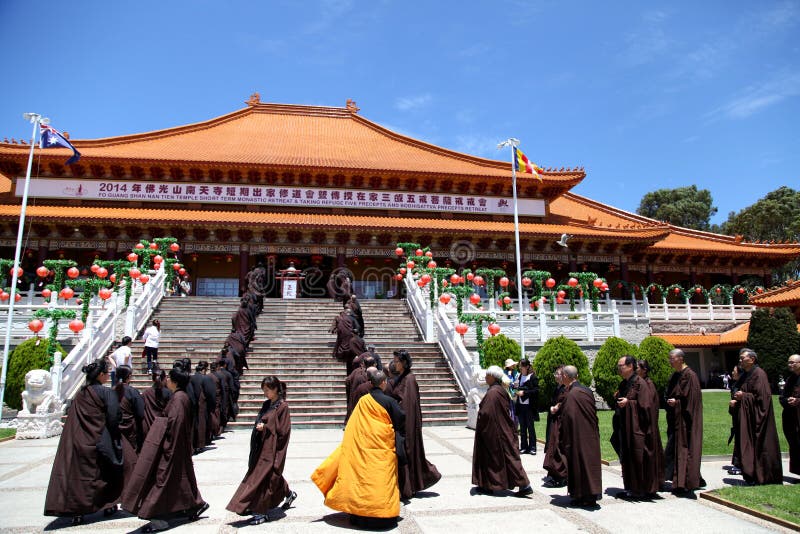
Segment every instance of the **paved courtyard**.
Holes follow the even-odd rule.
[[[622,486],[619,466],[603,467],[604,496],[595,510],[570,508],[565,489],[547,489],[539,486],[543,476],[542,455],[522,457],[535,491],[531,497],[470,495],[473,431],[462,427],[429,427],[424,429],[425,445],[429,460],[437,466],[444,477],[437,485],[401,508],[401,519],[395,532],[454,533],[520,533],[552,528],[552,532],[640,533],[655,529],[694,533],[766,532],[785,531],[779,527],[705,501],[680,498],[664,492],[658,501],[636,503],[619,500],[612,497]],[[229,432],[210,449],[195,458],[195,468],[201,493],[211,506],[200,521],[177,526],[170,532],[231,532],[241,528],[252,531],[329,533],[352,530],[345,515],[324,507],[322,495],[308,478],[312,471],[338,444],[342,436],[342,430],[294,430],[291,439],[285,475],[299,496],[289,511],[272,511],[272,521],[256,527],[250,526],[246,519],[226,511],[225,506],[245,472],[249,448],[249,431]],[[107,520],[99,514],[87,517],[87,524],[71,528],[69,520],[43,517],[42,512],[47,483],[58,440],[54,438],[49,440],[11,441],[0,444],[0,501],[4,506],[0,519],[0,532],[80,531],[91,532],[136,532],[147,523],[125,512]],[[711,489],[723,485],[725,478],[732,479],[722,468],[726,461],[704,461],[703,474]]]

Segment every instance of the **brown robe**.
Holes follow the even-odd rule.
[[[142,397],[144,405],[144,416],[142,420],[142,432],[143,438],[147,435],[151,426],[156,418],[164,416],[164,410],[171,396],[170,390],[164,387],[158,386],[154,386],[147,389],[142,393]],[[156,388],[161,389],[161,400],[158,399]]]
[[[673,489],[693,490],[705,485],[700,472],[703,438],[703,416],[702,395],[699,380],[695,372],[687,366],[684,370],[673,373],[667,386],[665,395],[667,399],[673,398],[677,401],[675,406],[666,406],[668,440],[665,455],[665,479],[673,481]]]
[[[789,471],[800,476],[800,405],[790,406],[788,403],[788,397],[800,398],[800,375],[792,373],[786,381],[783,392],[780,397],[780,402],[783,407],[782,418],[782,422],[783,430],[789,446]]]
[[[144,519],[164,517],[170,514],[196,508],[203,504],[203,499],[198,489],[192,461],[192,445],[191,440],[193,420],[191,416],[191,401],[184,391],[178,390],[172,396],[166,408],[164,417],[157,418],[151,427],[143,445],[135,470],[122,495],[122,504],[124,509]]]
[[[97,446],[105,430],[112,439],[119,439],[118,427],[120,416],[117,396],[111,389],[95,383],[81,389],[75,396],[68,410],[67,417],[59,443],[46,494],[44,516],[70,516],[90,514],[115,505],[119,502],[123,481],[121,468],[110,465],[98,453]]]
[[[649,417],[652,425],[652,431],[645,442],[645,449],[652,463],[651,467],[654,471],[654,475],[658,481],[659,487],[663,481],[664,475],[664,468],[663,464],[664,454],[659,425],[660,407],[660,400],[657,388],[649,377],[643,379],[643,389],[647,388],[647,393],[650,397],[649,411],[650,413]]]
[[[518,438],[516,429],[512,422],[510,414],[510,398],[506,388],[501,383],[495,383],[488,389],[479,406],[474,442],[472,474],[472,483],[486,490],[506,490],[518,486],[523,487],[529,485],[529,479],[522,465],[518,447]]]
[[[355,319],[346,308],[336,317],[330,332],[338,334],[333,352],[333,358],[339,361],[346,363],[348,376],[352,372],[353,368],[352,363],[353,359],[366,351],[365,344],[362,338],[355,333],[354,324]]]
[[[573,382],[566,390],[561,412],[559,432],[560,448],[567,463],[568,493],[573,499],[581,501],[595,501],[602,492],[602,480],[599,429],[594,396],[591,390],[577,382]]]
[[[122,436],[123,466],[124,480],[128,481],[132,476],[144,438],[142,423],[144,412],[144,402],[141,395],[135,388],[125,385],[125,390],[120,403],[121,420],[119,429]]]
[[[265,514],[270,510],[278,506],[290,492],[289,484],[283,476],[291,430],[291,420],[289,406],[284,400],[273,404],[266,400],[255,423],[263,422],[265,427],[261,432],[253,428],[251,439],[251,451],[247,473],[225,509],[241,515],[249,513],[256,514]]]
[[[743,395],[739,403],[740,407],[738,425],[740,437],[742,472],[744,480],[758,484],[783,484],[782,461],[773,410],[770,385],[766,373],[758,366],[754,366],[748,373],[740,388]]]
[[[366,371],[363,367],[357,367],[348,376],[345,381],[346,390],[348,398],[347,401],[347,408],[345,422],[346,423],[359,399],[355,397],[355,390],[362,384],[369,381]]]
[[[219,378],[214,372],[210,372],[208,375],[214,384],[215,394],[215,401],[213,409],[211,413],[210,422],[210,434],[214,437],[219,436],[222,432],[221,406],[223,401],[222,384]]]
[[[552,406],[561,405],[555,414],[548,411],[548,426],[546,434],[546,438],[545,455],[543,463],[544,468],[553,479],[567,479],[567,465],[559,444],[560,421],[563,404],[566,394],[566,389],[562,386],[558,386],[555,391],[553,397]]]
[[[409,499],[417,492],[431,487],[441,479],[441,475],[435,466],[426,460],[422,432],[422,417],[419,391],[419,387],[413,372],[407,370],[393,383],[392,394],[398,401],[406,416],[405,421],[405,446],[407,461],[405,465],[398,467],[398,483],[402,499]]]
[[[194,413],[195,421],[193,428],[192,443],[194,449],[203,449],[208,444],[208,420],[207,416],[208,410],[207,398],[203,386],[203,374],[197,373],[191,376],[191,383],[195,392],[195,397],[197,402]]]
[[[653,446],[653,430],[657,431],[657,410],[653,421],[653,399],[649,388],[645,381],[634,373],[628,380],[624,380],[620,383],[615,401],[625,397],[627,401],[626,407],[619,407],[615,402],[612,422],[613,430],[611,442],[620,459],[624,488],[636,495],[654,494],[659,490],[662,475],[657,472],[658,462]]]

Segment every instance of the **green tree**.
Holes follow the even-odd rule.
[[[737,213],[731,212],[726,222],[722,224],[721,231],[728,235],[741,235],[746,241],[777,242],[800,242],[800,192],[789,187],[783,186],[760,199],[750,206],[743,209]],[[774,282],[780,283],[787,278],[800,276],[800,260],[795,260],[773,271]]]
[[[708,230],[710,226],[710,219],[718,210],[713,205],[711,193],[707,189],[698,190],[696,185],[672,189],[662,189],[645,194],[640,203],[637,213],[641,215],[659,220],[667,221],[674,225],[701,230]]]
[[[588,387],[591,383],[591,374],[587,358],[575,341],[562,337],[552,338],[545,342],[532,361],[532,367],[539,379],[540,390],[539,401],[539,410],[547,407],[556,387],[554,372],[559,365],[574,365],[578,370],[578,377],[580,382]]]
[[[779,377],[787,373],[786,362],[789,356],[800,351],[800,334],[797,330],[797,323],[790,309],[785,308],[758,308],[754,310],[751,316],[748,338],[748,347],[756,351],[758,355],[758,363],[768,375],[774,391],[777,387]]]
[[[669,363],[669,352],[675,348],[662,338],[654,336],[649,336],[640,343],[638,358],[647,361],[650,367],[650,371],[649,376],[655,385],[661,397],[673,370]]]
[[[503,368],[506,359],[512,359],[515,361],[519,361],[521,350],[519,343],[502,334],[498,334],[489,338],[485,341],[483,346],[484,352],[484,360],[487,368],[492,365],[496,365]]]
[[[47,338],[34,337],[19,344],[9,356],[5,396],[5,401],[10,408],[18,409],[22,408],[21,394],[25,387],[25,376],[29,370],[42,369],[48,370],[52,364],[48,350],[49,342]],[[56,350],[67,356],[60,344],[56,344]]]
[[[617,364],[620,357],[628,355],[633,356],[637,356],[638,350],[636,346],[621,338],[615,337],[610,337],[603,344],[598,351],[592,367],[592,375],[594,380],[596,392],[604,399],[609,406],[613,406],[613,400],[614,392],[617,391],[621,378],[617,371]]]

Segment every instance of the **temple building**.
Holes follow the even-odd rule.
[[[24,239],[23,269],[30,273],[46,258],[70,258],[87,267],[95,258],[122,259],[138,240],[172,235],[179,243],[197,295],[237,295],[243,287],[246,272],[260,260],[276,271],[293,264],[306,272],[302,294],[321,297],[330,271],[343,266],[353,271],[355,291],[366,298],[397,295],[394,248],[397,242],[416,242],[431,248],[439,264],[454,267],[504,267],[510,275],[515,269],[511,162],[481,158],[449,150],[393,132],[363,117],[352,100],[344,108],[263,103],[255,93],[242,109],[203,122],[118,137],[71,140],[82,156],[76,164],[64,165],[71,152],[65,149],[36,150]],[[630,284],[736,285],[744,276],[757,276],[768,287],[770,270],[800,256],[800,244],[746,243],[741,238],[685,229],[614,208],[570,192],[587,177],[583,168],[545,168],[538,179],[529,174],[517,174],[523,268],[550,271],[557,280],[574,271],[591,271],[607,278],[620,297]],[[0,144],[0,258],[13,258],[23,184],[30,145],[8,139]],[[569,235],[568,247],[557,244],[563,233]]]

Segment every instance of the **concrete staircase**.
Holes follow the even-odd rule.
[[[263,401],[263,395],[259,387],[263,376],[274,374],[287,383],[287,398],[291,405],[293,425],[299,428],[330,428],[342,425],[346,409],[344,365],[331,357],[336,336],[328,333],[332,320],[341,309],[341,304],[325,299],[300,299],[291,301],[265,299],[263,314],[259,317],[256,338],[251,344],[247,359],[250,368],[241,379],[240,418],[233,426],[250,427]],[[361,302],[365,325],[365,341],[374,344],[385,365],[391,361],[393,351],[404,347],[412,354],[415,374],[419,383],[424,425],[466,425],[465,401],[437,344],[422,341],[405,302],[398,300],[369,300]],[[160,319],[162,334],[159,352],[159,360],[163,368],[170,368],[175,359],[187,357],[192,359],[193,365],[199,360],[213,361],[217,356],[230,329],[230,318],[239,304],[238,299],[215,297],[165,298],[153,317]],[[141,388],[149,386],[141,373],[136,373],[133,386]],[[140,356],[142,343],[135,343],[134,354]],[[140,359],[135,358],[135,365],[140,369]]]

